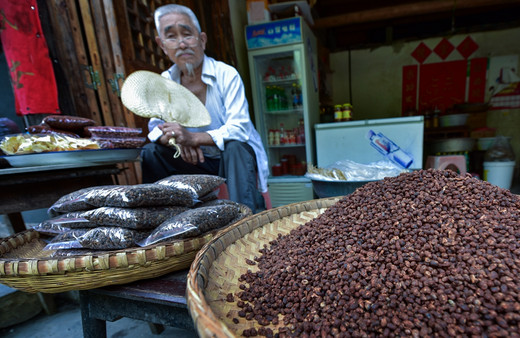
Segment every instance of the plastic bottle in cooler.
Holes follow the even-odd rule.
[[[391,161],[395,163],[404,168],[408,168],[413,162],[413,157],[404,151],[391,140],[381,133],[377,133],[372,130],[368,130],[367,137],[370,141],[371,146],[386,157]]]
[[[297,84],[293,82],[291,91],[292,99],[292,106],[293,108],[297,108],[299,105],[299,97],[297,88]]]
[[[265,90],[266,96],[266,107],[268,111],[270,111],[274,110],[273,107],[274,106],[273,91],[271,86],[266,86],[266,92]]]
[[[284,129],[284,125],[282,122],[280,125],[280,144],[285,144],[286,142],[286,135]]]
[[[278,87],[274,86],[272,87],[273,95],[273,108],[272,110],[276,111],[281,109],[281,98],[279,94],[279,90]]]

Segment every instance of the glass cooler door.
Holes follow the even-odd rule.
[[[314,126],[319,120],[319,112],[316,41],[307,26],[301,18],[292,18],[246,28],[249,49],[248,53],[256,127],[260,134],[268,156],[270,175],[268,179],[269,190],[273,207],[313,199],[312,181],[304,176],[307,170],[307,164],[314,164],[315,155],[314,144]]]

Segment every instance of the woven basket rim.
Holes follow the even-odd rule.
[[[244,219],[221,231],[217,234],[199,250],[192,263],[187,278],[187,284],[186,293],[188,309],[197,330],[200,336],[236,337],[235,335],[224,323],[219,320],[212,310],[205,298],[204,289],[208,282],[201,273],[202,262],[204,262],[212,264],[216,259],[225,249],[219,244],[219,240],[226,236],[231,236],[238,233],[243,237],[257,228],[265,226],[270,223],[295,213],[290,210],[296,210],[300,213],[323,208],[327,208],[331,206],[341,199],[341,195],[337,197],[331,197],[290,204],[261,212]],[[262,224],[262,221],[267,222]]]
[[[60,275],[71,272],[77,272],[81,270],[87,270],[91,271],[102,270],[108,270],[120,268],[127,268],[128,264],[134,262],[143,265],[143,266],[157,260],[167,259],[200,249],[199,245],[200,241],[206,242],[216,234],[220,230],[216,230],[195,238],[154,244],[143,247],[134,247],[125,249],[101,251],[88,255],[74,255],[59,257],[21,258],[3,258],[0,256],[0,279],[5,276],[36,276],[53,274]],[[30,229],[5,238],[0,241],[0,255],[23,246],[30,245],[32,241],[41,237],[36,230]],[[29,271],[21,272],[14,269],[7,268],[7,266],[22,268],[25,264],[33,266],[38,268]],[[78,261],[85,262],[94,262],[98,260],[103,260],[108,264],[97,264],[93,263],[89,266],[84,264],[77,264]],[[49,271],[41,271],[41,266],[50,265],[56,268]],[[155,259],[148,259],[149,256],[155,257]],[[188,250],[184,250],[187,246]],[[76,261],[75,265],[72,261]]]

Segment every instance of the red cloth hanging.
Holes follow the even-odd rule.
[[[0,35],[4,51],[11,76],[11,81],[14,92],[16,115],[38,114],[60,114],[57,88],[53,68],[45,38],[42,31],[36,0],[20,0],[16,1],[0,0]]]

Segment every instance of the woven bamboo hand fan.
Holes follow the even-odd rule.
[[[147,71],[136,71],[128,76],[124,82],[122,87],[121,94],[122,103],[131,111],[135,114],[147,118],[157,117],[167,122],[176,122],[185,127],[202,127],[211,124],[211,118],[206,108],[198,98],[186,88],[181,85],[158,74]],[[175,143],[175,139],[171,138],[169,143],[177,148],[177,153],[173,156],[177,158],[180,154],[180,147]]]

